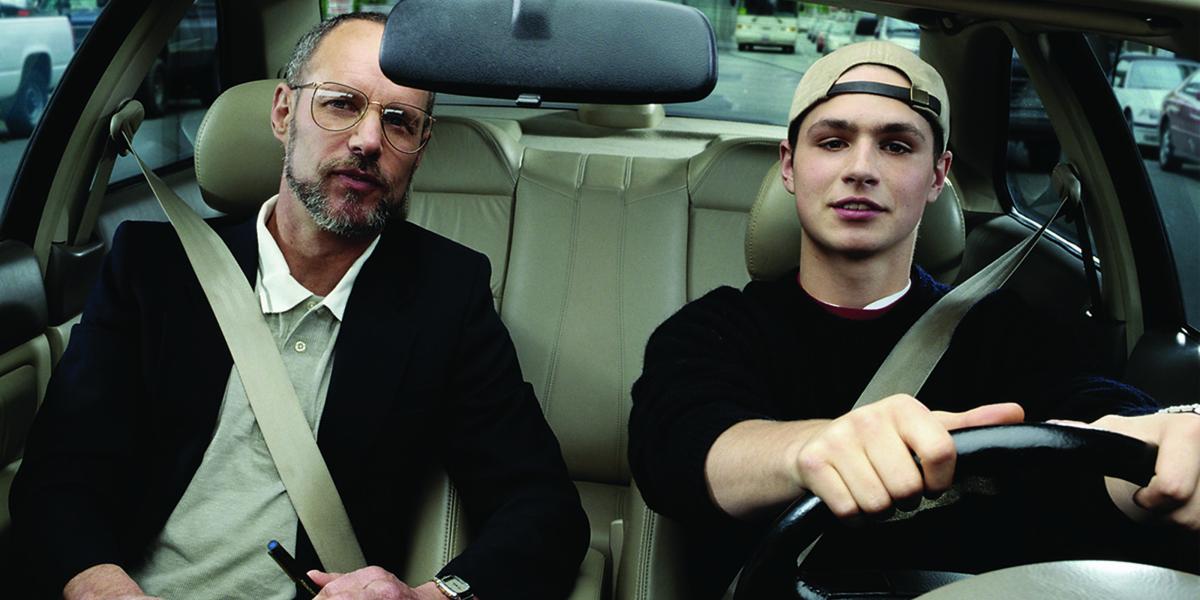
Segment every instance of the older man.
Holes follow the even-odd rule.
[[[587,544],[587,524],[555,439],[522,377],[510,338],[492,307],[487,258],[404,221],[407,189],[431,133],[433,94],[391,83],[377,65],[384,24],[380,15],[349,15],[324,22],[301,39],[275,96],[269,123],[287,150],[280,188],[252,220],[217,228],[252,282],[306,416],[343,500],[370,567],[346,575],[311,572],[326,598],[562,598],[569,589]],[[153,596],[189,598],[292,598],[297,590],[264,552],[266,541],[278,538],[306,567],[320,566],[270,457],[221,334],[173,232],[164,224],[128,223],[117,232],[107,264],[49,388],[13,492],[14,525],[43,589],[72,599]],[[412,506],[411,473],[435,460],[445,464],[460,492],[477,534],[471,545],[440,572],[456,585],[401,581],[395,576],[408,541],[399,537],[404,512]]]
[[[908,328],[948,290],[913,262],[917,230],[926,206],[938,199],[951,165],[949,99],[939,73],[911,52],[887,42],[867,42],[842,48],[816,62],[802,78],[791,106],[788,139],[780,143],[782,183],[794,195],[802,231],[799,269],[773,282],[751,282],[742,291],[722,287],[683,308],[652,335],[647,347],[643,374],[634,387],[630,445],[632,470],[651,507],[690,524],[706,543],[693,545],[697,577],[714,579],[710,591],[721,591],[764,526],[762,519],[808,490],[820,497],[837,516],[878,515],[949,488],[956,460],[950,429],[1048,419],[1080,419],[1160,445],[1156,477],[1145,489],[1113,489],[1112,499],[1133,512],[1132,501],[1187,529],[1200,530],[1200,460],[1200,414],[1154,414],[1158,407],[1142,392],[1070,367],[1071,353],[1036,326],[1034,313],[1010,293],[996,293],[979,302],[961,323],[946,354],[918,397],[897,394],[849,411],[881,363]],[[1151,546],[1166,540],[1125,522],[1103,493],[1102,481],[1082,481],[1069,498],[1040,498],[1049,506],[1068,506],[1069,518],[1054,517],[1069,535],[1067,544],[1015,546],[1042,533],[1019,523],[1044,510],[1037,504],[1010,506],[1019,522],[965,516],[968,524],[985,524],[986,533],[942,522],[888,525],[893,544],[855,532],[833,537],[815,556],[842,567],[912,567],[974,571],[1026,559],[1133,554],[1134,536]]]

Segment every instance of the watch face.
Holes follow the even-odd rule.
[[[443,584],[447,589],[456,594],[462,594],[470,591],[470,586],[463,580],[455,576],[451,576],[441,580]]]

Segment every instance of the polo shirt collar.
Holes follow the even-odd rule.
[[[271,314],[287,312],[315,295],[293,278],[282,253],[266,226],[267,219],[273,210],[278,199],[276,194],[265,202],[260,209],[256,222],[256,232],[259,262],[257,290],[263,314]],[[379,241],[378,235],[350,267],[330,293],[311,309],[315,309],[324,305],[339,321],[343,319],[345,308],[355,281],[363,265],[373,252]]]

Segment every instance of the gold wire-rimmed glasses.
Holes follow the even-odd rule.
[[[288,86],[295,90],[313,88],[310,112],[315,123],[323,129],[335,132],[345,131],[357,125],[363,118],[371,104],[379,105],[380,109],[380,120],[385,139],[397,151],[408,154],[418,153],[427,142],[435,119],[423,109],[413,105],[397,102],[385,104],[371,100],[361,91],[346,85],[334,82],[309,82],[302,84]]]

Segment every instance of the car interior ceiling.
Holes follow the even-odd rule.
[[[784,126],[666,116],[653,128],[616,128],[581,121],[571,109],[438,105],[436,132],[414,182],[412,220],[487,254],[493,269],[492,291],[498,310],[513,334],[522,365],[558,436],[592,524],[592,568],[625,598],[679,597],[677,530],[644,507],[624,460],[630,388],[651,330],[684,303],[721,284],[741,286],[749,280],[742,244],[749,212],[776,160]],[[954,105],[953,168],[956,214],[940,231],[922,231],[922,245],[957,244],[959,258],[938,275],[950,283],[963,280],[1029,233],[1029,225],[1009,215],[1003,150],[1011,50],[1015,47],[1043,99],[1067,158],[1078,168],[1088,197],[1087,221],[1102,259],[1106,341],[1118,366],[1165,404],[1191,402],[1200,365],[1171,345],[1181,317],[1163,233],[1151,203],[1138,201],[1148,191],[1132,139],[1124,144],[1119,112],[1087,95],[1098,74],[1058,63],[1087,49],[1081,36],[1061,29],[1100,29],[1200,55],[1197,9],[1176,2],[1141,3],[1155,18],[1129,14],[1117,0],[1080,4],[953,0],[851,1],[831,2],[923,24],[921,54],[944,74]],[[78,114],[77,121],[44,122],[24,161],[39,168],[20,170],[0,231],[0,293],[42,274],[45,293],[0,305],[0,388],[29,408],[40,402],[53,362],[60,356],[115,228],[122,220],[163,218],[143,180],[131,180],[108,190],[95,242],[76,248],[63,243],[79,214],[107,136],[107,116],[135,90],[190,0],[110,2],[53,100],[47,114]],[[260,104],[299,35],[322,18],[312,0],[219,1],[221,87],[250,83],[233,106]],[[1077,315],[1089,299],[1079,251],[1060,241],[1044,240],[1010,285],[1032,303],[1062,315]],[[414,517],[413,536],[437,550],[412,558],[411,577],[428,577],[466,538],[447,481],[430,473],[422,512]],[[248,203],[266,199],[278,185],[277,156],[248,159],[241,170],[221,174],[214,186],[244,187]],[[203,201],[206,189],[190,161],[164,169],[166,181],[203,215],[216,215]],[[18,456],[26,420],[5,419],[6,441],[0,461]],[[5,498],[17,462],[0,471],[0,498]],[[6,544],[6,501],[0,507],[0,551]],[[214,153],[243,144],[234,132]],[[1162,378],[1163,364],[1176,365],[1183,375]],[[1016,10],[1019,24],[1001,22]],[[18,332],[9,323],[32,324]]]

